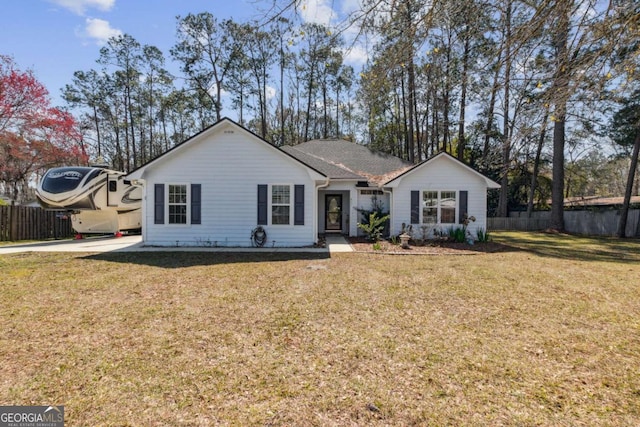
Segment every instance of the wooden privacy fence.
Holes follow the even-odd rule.
[[[55,239],[65,238],[74,236],[74,232],[71,225],[71,218],[65,212],[47,211],[38,207],[14,206],[0,206],[0,241],[38,240]]]
[[[487,220],[487,230],[495,230],[535,231],[548,229],[550,225],[550,219],[546,218],[527,218],[505,217],[489,217]]]
[[[604,209],[570,210],[564,211],[564,227],[567,232],[571,233],[594,236],[616,236],[620,217],[620,209]],[[532,217],[525,217],[526,213],[512,212],[510,217],[487,218],[487,230],[524,231],[533,231],[544,230],[550,227],[550,213],[546,211],[533,212]],[[627,224],[625,232],[625,237],[640,237],[640,209],[630,209],[628,213]]]

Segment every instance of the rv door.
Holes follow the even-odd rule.
[[[109,174],[107,181],[107,206],[118,206],[119,201],[118,192],[118,187],[121,183],[118,182],[118,175],[113,175]]]

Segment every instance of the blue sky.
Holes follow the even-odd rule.
[[[53,105],[63,105],[60,95],[61,89],[71,81],[74,71],[98,68],[96,61],[100,48],[110,36],[125,33],[132,35],[138,42],[155,46],[162,50],[169,62],[169,50],[175,42],[176,16],[209,11],[219,18],[232,18],[238,21],[247,21],[260,18],[263,10],[271,6],[271,0],[23,0],[9,0],[3,2],[0,18],[0,54],[12,56],[20,69],[31,69],[35,75],[49,90]],[[350,7],[355,7],[358,0],[306,0],[302,13],[302,19],[327,24],[334,21]],[[338,3],[342,9],[335,9]]]

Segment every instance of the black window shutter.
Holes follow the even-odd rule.
[[[420,199],[419,195],[419,191],[411,191],[411,224],[418,224],[419,222],[419,203]]]
[[[464,219],[467,217],[468,213],[468,191],[460,191],[459,194],[459,223],[463,223]]]
[[[257,204],[257,225],[268,225],[268,217],[267,213],[268,207],[268,186],[263,184],[258,185]]]
[[[295,185],[294,194],[294,225],[304,225],[304,185]]]
[[[191,224],[201,224],[201,207],[202,203],[201,198],[201,184],[191,184]]]
[[[165,196],[164,189],[164,184],[160,184],[156,183],[154,187],[154,224],[164,224],[164,194]]]

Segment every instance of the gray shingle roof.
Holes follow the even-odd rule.
[[[354,173],[349,170],[333,164],[326,161],[321,158],[308,154],[298,149],[294,146],[282,146],[281,149],[292,156],[311,167],[321,172],[329,178],[338,179],[343,179],[366,180],[366,177]]]
[[[392,155],[371,150],[366,146],[343,140],[313,140],[294,146],[282,147],[286,152],[320,171],[331,178],[377,181],[386,176],[393,175],[410,167],[412,164]]]

